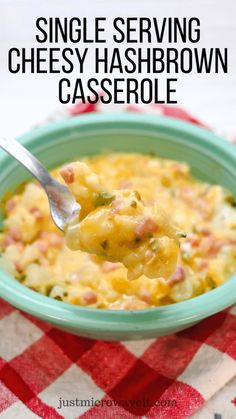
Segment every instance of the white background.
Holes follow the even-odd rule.
[[[192,73],[188,75],[178,76],[178,100],[180,104],[219,132],[236,132],[236,0],[200,0],[196,1],[184,0],[89,0],[85,1],[75,0],[0,0],[0,125],[0,129],[9,134],[16,135],[23,133],[50,113],[56,108],[61,106],[58,101],[58,77],[54,75],[13,75],[8,72],[7,65],[7,52],[10,47],[31,47],[35,45],[35,19],[40,16],[69,16],[88,17],[91,21],[94,16],[105,16],[108,20],[108,33],[111,19],[118,16],[144,16],[161,18],[167,16],[191,17],[196,15],[201,21],[201,41],[199,46],[229,48],[229,74],[196,75]],[[86,76],[93,76],[93,64],[89,58],[86,68]],[[70,78],[74,79],[77,75],[73,74]]]

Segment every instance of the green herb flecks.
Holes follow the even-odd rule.
[[[107,249],[109,244],[108,241],[109,240],[103,240],[105,241],[101,242],[101,246],[105,251]]]
[[[138,245],[141,241],[141,238],[137,237],[134,239],[134,245]]]
[[[134,200],[132,200],[130,206],[134,208],[137,208],[137,202]]]
[[[115,195],[108,192],[102,191],[103,192],[96,193],[95,196],[94,201],[94,205],[95,207],[104,206],[109,204],[115,199]]]
[[[212,289],[216,288],[216,284],[212,277],[208,275],[207,275],[206,279],[211,289]]]
[[[63,301],[62,297],[60,296],[56,296],[52,298],[54,298],[54,299],[59,301]]]
[[[135,197],[140,201],[141,201],[141,197],[138,191],[135,190],[134,193]]]
[[[230,194],[225,197],[225,201],[233,207],[236,207],[236,199]]]
[[[185,232],[179,231],[176,233],[176,237],[180,239],[181,238],[186,238],[187,236],[187,234]]]
[[[151,239],[150,246],[151,250],[153,250],[155,252],[158,250],[159,244],[157,239],[153,239],[152,241]]]

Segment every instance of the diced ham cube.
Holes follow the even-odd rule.
[[[125,179],[123,180],[119,183],[119,189],[131,189],[133,186],[132,182],[128,180]]]
[[[44,218],[44,216],[42,212],[39,208],[35,207],[34,207],[32,208],[31,208],[29,212],[34,216],[37,221],[42,221]]]
[[[200,260],[198,264],[199,271],[200,270],[204,270],[208,268],[209,262],[208,260],[202,259],[204,260]]]
[[[47,242],[49,246],[56,247],[61,247],[64,242],[64,238],[58,234],[53,232],[50,232],[44,231],[40,234],[40,238],[46,241]]]
[[[14,265],[17,272],[20,273],[22,272],[22,267],[20,263],[21,262],[16,261],[15,263],[14,261]]]
[[[34,242],[34,246],[43,254],[45,254],[47,251],[49,246],[48,245],[45,241],[41,240],[38,240]]]
[[[121,266],[120,263],[113,263],[108,261],[104,261],[106,262],[103,262],[102,267],[103,272],[107,273],[113,271],[117,269]]]
[[[211,235],[211,231],[206,228],[202,228],[200,231],[201,234],[206,237],[206,236],[210,236]]]
[[[202,239],[201,246],[201,251],[205,254],[212,257],[218,256],[217,255],[223,247],[228,245],[232,244],[232,241],[231,240],[223,239],[217,239],[211,236],[209,237],[205,237]]]
[[[20,229],[16,226],[11,226],[9,230],[9,234],[12,238],[13,240],[17,241],[21,241],[22,237],[22,235]]]
[[[15,203],[14,199],[10,199],[6,204],[6,207],[5,208],[7,213],[8,213],[12,212],[16,205],[16,201]]]
[[[213,237],[212,236],[210,237],[204,237],[201,241],[201,247],[200,245],[201,251],[205,254],[210,254],[215,253],[215,242]]]
[[[157,225],[153,219],[151,218],[143,218],[135,228],[135,232],[139,238],[142,238],[148,235],[148,233],[153,233],[157,231]]]
[[[186,240],[186,242],[190,243],[191,247],[193,247],[194,248],[199,246],[201,241],[201,238],[198,236],[194,234],[189,234]]]
[[[111,205],[111,213],[114,215],[118,214],[121,207],[122,199],[120,198],[118,198],[114,200]]]
[[[25,248],[22,242],[17,242],[16,245],[17,249],[21,252],[23,252],[24,248]]]
[[[177,266],[177,267],[174,273],[168,281],[168,284],[171,286],[175,285],[181,282],[185,279],[185,273],[182,267],[183,266]]]
[[[6,235],[3,242],[3,246],[6,247],[11,246],[9,245],[15,244],[15,240],[9,235]]]
[[[139,296],[141,300],[150,305],[151,303],[151,295],[149,291],[145,289],[141,289],[140,292]]]
[[[147,306],[146,302],[142,301],[126,301],[128,302],[124,302],[120,308],[127,310],[136,310],[146,308]]]
[[[188,172],[188,167],[185,165],[181,163],[175,162],[172,163],[172,167],[173,169],[175,174],[178,175],[186,175]]]
[[[62,237],[59,235],[55,233],[51,233],[49,237],[49,241],[50,245],[57,247],[63,246],[62,245],[64,241],[63,237]]]
[[[91,291],[87,291],[83,296],[83,299],[86,304],[95,304],[97,301],[97,294],[95,292]]]
[[[208,220],[208,219],[210,215],[210,211],[208,207],[207,208],[206,203],[204,199],[198,199],[195,203],[195,207],[196,209],[201,215],[204,220]]]
[[[67,165],[63,167],[62,168],[59,173],[67,184],[69,184],[73,183],[75,179],[74,170],[72,165]]]

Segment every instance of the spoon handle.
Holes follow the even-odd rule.
[[[22,164],[41,184],[47,194],[52,218],[57,227],[63,231],[64,231],[71,217],[79,214],[80,210],[80,205],[76,202],[75,198],[66,186],[54,179],[36,157],[31,154],[22,144],[13,139],[10,139],[0,136],[0,147]]]
[[[6,151],[10,155],[20,162],[41,184],[45,188],[46,186],[51,184],[52,180],[51,176],[38,159],[34,156],[20,143],[18,141],[0,136],[0,147]]]

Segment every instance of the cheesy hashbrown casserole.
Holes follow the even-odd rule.
[[[152,155],[118,153],[101,155],[82,159],[82,163],[74,163],[53,171],[53,175],[59,180],[63,178],[82,206],[83,212],[79,231],[69,227],[66,237],[56,228],[51,218],[46,194],[36,182],[27,182],[22,189],[4,201],[5,216],[3,230],[0,234],[1,266],[24,285],[47,296],[72,304],[109,309],[143,309],[182,301],[204,293],[222,284],[236,269],[236,205],[232,195],[220,186],[197,181],[190,175],[188,164],[158,158]],[[186,232],[186,238],[181,238],[181,232]],[[69,246],[80,250],[69,250],[66,241]],[[105,228],[109,220],[109,232]]]

